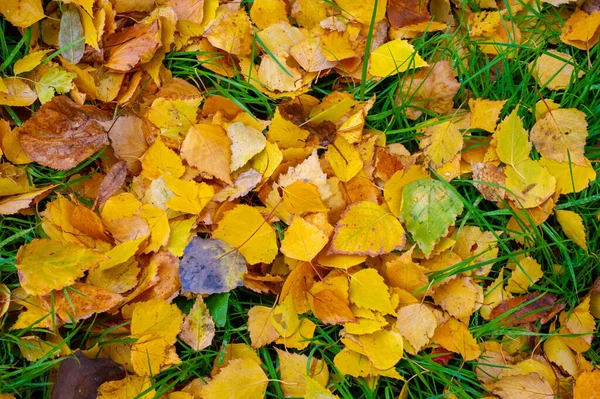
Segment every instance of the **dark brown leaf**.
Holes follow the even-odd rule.
[[[95,200],[93,208],[94,210],[105,202],[119,190],[124,184],[127,173],[127,162],[123,161],[119,161],[112,166],[100,184],[98,189],[98,193]]]
[[[103,382],[118,380],[125,378],[125,371],[123,367],[110,359],[106,358],[91,359],[82,354],[81,351],[76,351],[74,357],[67,358],[61,362],[56,382],[52,394],[52,399],[95,399],[97,396],[97,389]]]
[[[419,23],[428,21],[432,18],[428,10],[428,0],[389,0],[387,6],[387,13],[390,24],[395,28],[400,28]]]
[[[544,324],[564,307],[564,303],[556,304],[557,296],[553,294],[546,294],[534,292],[529,294],[504,301],[491,312],[491,319],[496,318],[516,308],[521,307],[510,315],[503,318],[500,323],[509,326],[516,326],[534,322],[539,320]],[[523,306],[526,302],[532,302]]]
[[[18,136],[23,150],[28,157],[41,165],[61,170],[69,170],[108,144],[107,133],[99,122],[108,119],[108,115],[93,106],[86,105],[80,106],[75,103],[65,96],[58,96],[42,106],[31,118],[18,128]]]

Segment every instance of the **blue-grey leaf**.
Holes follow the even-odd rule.
[[[59,48],[64,50],[61,54],[63,58],[72,64],[78,63],[83,57],[85,49],[84,36],[84,32],[79,13],[75,7],[70,7],[63,13],[60,24],[59,33]]]
[[[184,256],[180,263],[179,274],[183,293],[188,292],[200,294],[211,294],[227,292],[242,285],[243,276],[247,272],[246,261],[242,254],[234,247],[220,239],[203,239],[199,237],[195,237],[184,250]]]

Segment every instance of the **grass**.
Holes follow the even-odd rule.
[[[425,60],[450,60],[462,87],[455,99],[456,106],[464,109],[468,98],[507,100],[506,111],[517,107],[527,129],[536,121],[529,111],[541,97],[553,100],[564,108],[576,108],[586,113],[589,135],[585,152],[596,170],[600,172],[600,78],[599,45],[587,53],[563,44],[558,38],[563,21],[558,10],[546,4],[537,6],[524,5],[528,12],[525,16],[510,16],[522,29],[522,44],[500,45],[496,56],[485,55],[468,35],[465,14],[456,14],[460,27],[453,33],[428,33],[411,41],[415,48]],[[504,264],[522,250],[516,239],[524,239],[528,248],[525,252],[543,264],[544,276],[531,290],[556,294],[567,303],[567,309],[576,306],[600,273],[600,222],[597,216],[600,205],[600,185],[597,180],[582,192],[560,196],[555,209],[570,210],[581,215],[588,232],[588,252],[581,249],[564,235],[554,216],[527,234],[511,236],[506,225],[515,212],[509,207],[502,209],[482,198],[469,179],[461,177],[452,181],[452,186],[461,197],[465,210],[457,222],[458,227],[474,225],[497,233],[499,250],[492,272],[485,280],[492,281]],[[230,342],[250,342],[246,326],[248,309],[259,304],[271,307],[276,299],[241,288],[231,292],[225,324],[218,328],[212,347],[196,353],[180,341],[176,347],[182,363],[153,377],[156,397],[195,378],[208,375],[214,362],[219,360],[219,349]],[[407,397],[418,399],[447,397],[450,393],[462,399],[483,397],[483,390],[475,375],[475,362],[464,362],[456,356],[446,366],[436,362],[438,355],[427,350],[418,355],[405,357],[396,367],[406,380]],[[410,74],[401,74],[384,80],[350,84],[345,88],[358,98],[378,96],[367,120],[367,127],[386,131],[388,143],[402,143],[413,152],[418,147],[419,128],[435,115],[425,115],[416,121],[407,120],[405,113],[410,101],[395,105],[395,93],[401,85],[409,84]],[[24,398],[49,398],[51,372],[60,361],[49,357],[52,353],[35,362],[29,362],[21,356],[19,345],[27,345],[22,338],[40,330],[11,331],[6,323],[0,331],[0,390]],[[165,65],[174,75],[207,87],[208,95],[217,94],[233,99],[239,106],[260,118],[271,118],[277,104],[239,77],[224,78],[204,68],[192,52],[173,52],[166,55]],[[37,214],[0,217],[0,281],[12,290],[18,287],[14,256],[20,246],[43,234]],[[586,72],[584,76],[574,80],[567,91],[532,90],[537,86],[529,70],[529,62],[553,49],[572,55],[574,70]],[[367,380],[336,375],[333,379],[337,395],[345,399],[397,398],[404,384],[391,379]],[[73,176],[82,173],[80,180],[89,177],[94,171],[97,155],[75,169],[65,172],[32,165],[26,167],[30,178],[37,184],[58,184],[56,191],[69,192]],[[10,75],[15,62],[26,54],[30,29],[22,35],[0,18],[1,73]],[[504,337],[533,336],[543,341],[550,334],[547,330],[537,333],[502,325],[499,320],[485,321],[475,313],[469,327],[479,341],[499,341]],[[319,325],[304,354],[324,359],[331,370],[336,370],[332,359],[344,346],[339,340],[340,327]],[[80,346],[93,334],[93,327],[104,325],[110,316],[101,316],[61,328],[62,342],[73,348]],[[270,380],[267,397],[272,398],[283,397],[277,370],[277,358],[273,349],[261,348],[259,353]],[[322,97],[341,85],[334,75],[319,79],[310,94]],[[434,281],[481,266],[466,260],[434,276]],[[596,340],[585,356],[595,364],[600,364],[600,344]],[[19,124],[23,116],[6,106],[1,114]],[[175,302],[183,309],[189,309],[190,301],[180,297]],[[563,265],[564,273],[557,273],[554,264]],[[104,336],[99,339],[107,344],[114,337]],[[53,351],[61,350],[58,343]]]

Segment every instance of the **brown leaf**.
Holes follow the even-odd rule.
[[[107,61],[104,66],[109,69],[119,72],[127,72],[140,64],[150,61],[158,49],[161,45],[161,37],[158,19],[152,23],[147,25],[137,24],[123,29],[118,32],[108,36],[104,40],[105,46],[108,50],[108,56]]]
[[[109,138],[116,157],[119,159],[127,162],[127,169],[134,175],[140,174],[141,169],[141,164],[140,159],[148,149],[148,145],[146,137],[152,136],[151,123],[146,120],[133,115],[126,115],[118,118],[116,120],[105,123],[105,127],[108,131]]]
[[[428,21],[432,18],[427,8],[429,0],[389,0],[387,6],[387,13],[390,24],[395,28],[401,28],[406,26]]]
[[[114,164],[103,179],[99,186],[97,195],[94,204],[93,209],[102,204],[117,192],[124,184],[127,173],[127,164],[125,161],[121,161]]]
[[[79,350],[75,353],[75,357],[69,357],[61,362],[57,378],[52,395],[52,399],[95,399],[97,396],[97,390],[99,386],[105,382],[123,379],[125,376],[125,371],[123,367],[108,358],[103,358],[91,359],[83,355]]]
[[[493,319],[506,313],[518,307],[527,302],[534,301],[523,306],[509,316],[503,318],[502,323],[508,326],[515,326],[530,323],[541,319],[542,325],[563,308],[565,304],[556,304],[557,296],[553,294],[544,294],[537,292],[532,292],[530,294],[506,300],[492,310],[490,318]]]
[[[61,170],[69,170],[108,144],[107,133],[99,122],[107,120],[109,116],[95,107],[87,105],[79,106],[65,96],[58,96],[42,106],[28,121],[18,128],[19,139],[24,152],[31,159],[41,165]]]

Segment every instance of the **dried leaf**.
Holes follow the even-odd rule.
[[[191,347],[195,351],[201,350],[209,346],[212,342],[215,332],[215,325],[207,307],[201,297],[197,297],[189,313],[184,319],[179,336],[181,340]]]
[[[75,7],[69,7],[63,14],[60,23],[60,27],[58,39],[59,41],[59,47],[63,50],[61,54],[70,64],[77,64],[83,58],[85,47],[83,26],[78,12]]]
[[[233,399],[241,397],[248,399],[263,399],[265,395],[268,383],[268,379],[261,367],[253,360],[244,358],[229,361],[228,365],[221,369],[219,373],[202,388],[202,397],[206,399]]]
[[[13,25],[20,28],[27,28],[35,23],[45,17],[41,0],[4,0],[0,5],[0,13]]]
[[[492,310],[490,315],[490,319],[495,319],[518,307],[521,307],[509,315],[504,316],[500,322],[508,326],[513,326],[530,323],[540,319],[545,320],[553,311],[553,307],[557,300],[556,295],[550,294],[543,295],[538,292],[533,292],[526,295],[508,299],[504,301]],[[524,304],[528,302],[532,302],[525,305]]]
[[[76,166],[85,159],[109,143],[106,132],[100,123],[108,118],[105,113],[92,106],[80,106],[63,96],[59,96],[42,106],[30,119],[17,129],[21,145],[26,155],[39,164],[61,170],[66,170]]]

